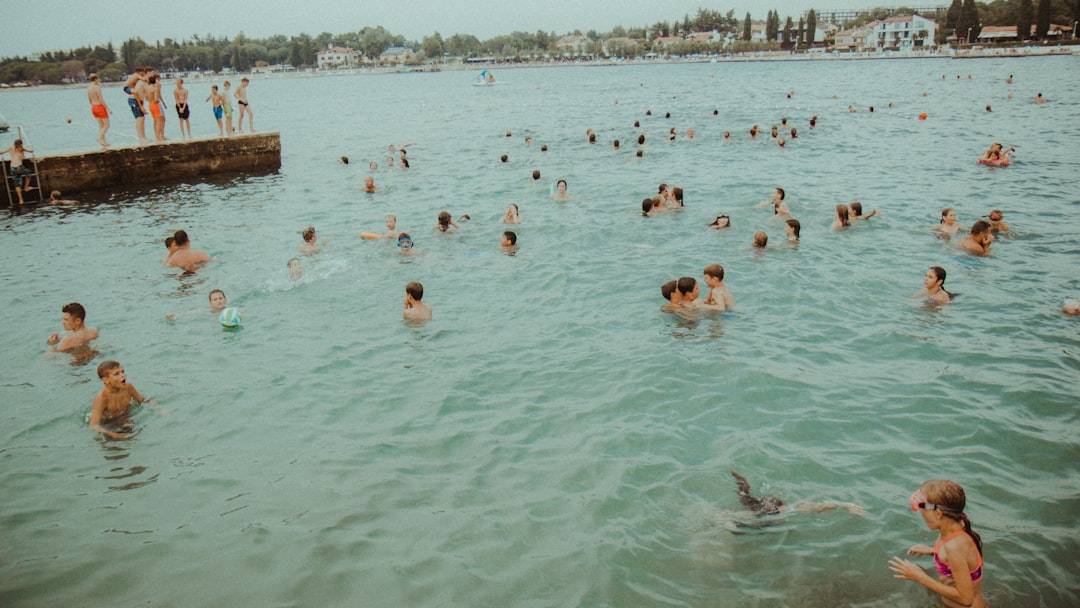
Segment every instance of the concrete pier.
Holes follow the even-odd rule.
[[[203,176],[222,173],[266,174],[277,171],[281,164],[281,150],[279,132],[269,132],[187,141],[172,141],[161,144],[103,150],[80,154],[37,158],[37,169],[45,199],[49,191],[60,190],[66,197],[92,190],[196,179]]]

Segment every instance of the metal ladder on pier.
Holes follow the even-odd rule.
[[[42,202],[43,196],[35,157],[33,151],[27,151],[24,157],[22,165],[23,171],[21,175],[22,187],[22,196],[24,204]],[[19,199],[16,189],[16,179],[11,170],[11,160],[3,160],[2,165],[4,176],[5,190],[9,207],[14,207],[18,205]],[[25,149],[27,146],[23,129],[20,125],[17,129],[17,139],[23,140]]]

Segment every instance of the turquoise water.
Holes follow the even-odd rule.
[[[937,606],[922,586],[892,579],[887,560],[933,538],[906,502],[922,480],[950,477],[966,487],[969,515],[986,543],[984,594],[994,606],[1070,606],[1079,603],[1078,567],[1080,324],[1060,313],[1062,298],[1080,294],[1076,271],[1080,114],[1077,58],[776,63],[500,70],[496,87],[470,87],[467,73],[255,80],[249,92],[259,129],[281,131],[283,162],[279,173],[82,196],[80,206],[4,210],[0,239],[4,341],[0,593],[0,605],[743,606]],[[93,148],[82,90],[5,92],[0,112],[24,126],[39,154]],[[108,357],[123,362],[129,381],[169,410],[139,409],[132,441],[97,442],[83,420],[100,385],[95,365]],[[839,511],[789,517],[782,525],[734,535],[724,521],[739,506],[730,468],[784,501],[839,499],[866,507],[865,519]],[[721,262],[738,307],[719,316],[685,320],[661,312],[660,284]],[[968,258],[927,232],[945,206],[955,207],[964,226],[997,207],[1014,230],[986,259]],[[89,365],[43,353],[65,302],[80,300],[102,335]],[[191,277],[161,266],[163,238],[180,227],[217,260]],[[781,185],[804,229],[800,246],[790,248],[768,210],[752,208]],[[945,266],[956,302],[936,311],[910,299],[930,265]],[[644,220],[639,204],[661,181],[685,188],[686,209]],[[374,171],[380,194],[359,194],[368,161],[385,159],[388,144],[410,143],[411,170]],[[290,282],[285,265],[310,224],[331,241],[328,252],[304,260],[304,279]],[[390,243],[357,239],[359,231],[378,231],[387,211],[415,238],[417,254],[403,258]],[[419,327],[401,322],[403,286],[421,280],[435,319]],[[845,233],[830,232],[834,204],[856,200],[884,213]],[[767,128],[785,115],[802,135],[785,150],[743,137],[752,123]],[[214,287],[245,311],[243,329],[226,332],[204,307]],[[510,201],[521,205],[518,254],[501,254],[499,218]],[[1018,149],[1013,167],[990,170],[973,162],[995,139]],[[435,233],[435,217],[442,210],[473,217],[456,236]],[[610,149],[610,139],[633,140],[640,131],[651,141],[640,161]],[[115,144],[133,129],[112,89]],[[549,184],[565,177],[573,204],[547,201]],[[195,135],[216,133],[209,110],[195,104]],[[748,247],[756,230],[768,231],[772,249],[755,253]],[[695,140],[665,141],[668,127],[695,128]],[[716,233],[704,225],[726,211],[734,228]],[[585,129],[597,131],[601,144],[585,144]],[[190,83],[198,99],[210,83]],[[169,324],[167,312],[191,312]]]

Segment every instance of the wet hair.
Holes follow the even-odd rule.
[[[780,196],[780,200],[784,200],[786,195],[785,191],[783,188],[777,187],[773,189],[778,192]]]
[[[500,157],[501,162],[504,163],[508,162],[508,155],[505,155],[505,154]]]
[[[703,273],[704,275],[713,277],[721,281],[723,280],[724,276],[724,268],[719,264],[712,264],[705,267]]]
[[[768,236],[764,231],[759,231],[755,233],[753,243],[754,247],[763,248],[767,246]]]
[[[538,170],[533,170],[532,174],[532,178],[535,180],[539,180],[541,176],[541,172]]]
[[[731,225],[731,221],[729,216],[725,214],[722,214],[717,216],[715,220],[711,223],[707,225],[711,226],[715,226],[719,224],[721,219],[726,219],[728,223],[726,224],[729,228]]]
[[[21,138],[19,139],[15,139],[13,143],[13,147],[19,150],[23,150],[23,142]]]
[[[511,131],[507,131],[505,134],[505,137],[511,137],[512,135]]]
[[[225,294],[222,290],[218,289],[215,289],[210,291],[208,295],[208,299],[212,298],[212,296],[216,293],[221,294],[223,298],[224,296],[225,298]]]
[[[85,309],[79,302],[72,302],[62,307],[62,312],[68,314],[72,317],[85,321],[86,313]]]
[[[567,186],[567,183],[565,179],[561,179],[556,182],[556,186],[558,186],[560,183],[564,185],[565,186]]]
[[[467,214],[462,214],[458,219],[458,221],[463,222],[472,220],[471,219],[471,217]]]
[[[785,224],[792,227],[794,234],[796,239],[800,238],[801,225],[799,221],[795,219],[787,219]]]
[[[811,118],[809,122],[810,126],[812,127],[816,125],[816,116],[812,118]]]
[[[850,226],[850,211],[847,205],[841,204],[837,204],[835,208],[837,219],[840,221],[842,226]]]
[[[99,365],[97,369],[97,373],[99,377],[103,379],[110,372],[114,369],[121,367],[121,365],[118,361],[112,360],[106,360]]]
[[[654,201],[650,198],[645,198],[642,202],[642,216],[648,216],[649,212],[654,208]]]
[[[384,217],[384,221],[392,221],[396,222],[396,215],[395,215],[391,213],[387,213]]]
[[[634,126],[635,128],[639,128],[640,126],[640,122],[636,120],[634,122]]]
[[[637,150],[636,152],[636,156],[639,158],[643,157],[643,151],[641,150]]]
[[[153,75],[148,78],[148,83],[152,85],[157,83],[158,79],[156,75]]]
[[[620,142],[617,138],[613,141],[613,145],[615,148],[619,148],[620,146]]]
[[[1004,215],[1002,211],[998,209],[994,209],[989,213],[988,218],[992,221],[999,221],[1003,220],[1003,215]],[[996,216],[1000,216],[998,220],[992,219]]]
[[[662,297],[670,302],[673,293],[676,291],[677,281],[673,280],[664,283],[661,287],[661,291]]]
[[[173,236],[174,240],[174,244],[179,247],[189,244],[189,237],[185,230],[177,230]]]
[[[985,232],[990,230],[990,224],[983,220],[978,220],[971,226],[970,230],[970,234],[973,235],[981,234]]]
[[[349,164],[349,158],[346,156],[341,156],[340,161],[343,164]]]
[[[444,228],[448,227],[452,217],[450,213],[446,211],[443,211],[439,213],[437,221],[438,221],[438,224]]]
[[[675,200],[679,205],[680,207],[684,206],[683,201],[683,189],[680,187],[673,187],[673,196]]]
[[[590,144],[595,144],[597,139],[595,133],[590,133],[588,137],[588,140]]]
[[[302,232],[303,241],[308,242],[312,242],[316,237],[316,231],[314,226],[310,226]]]
[[[862,216],[862,206],[860,202],[856,201],[849,205],[851,211],[857,216]]]
[[[58,190],[52,190],[50,193],[50,200],[54,200],[52,201],[59,200],[61,197],[61,192]]]
[[[697,280],[692,277],[681,277],[677,282],[677,288],[680,294],[684,295],[689,294],[693,291],[697,284]]]
[[[737,483],[739,499],[741,504],[753,512],[757,517],[778,514],[784,502],[778,498],[771,496],[764,496],[758,499],[752,495],[751,489],[749,483],[745,478],[734,471],[730,471]]]
[[[164,243],[167,249],[171,249],[175,242],[175,238],[171,236],[165,238]]]
[[[645,142],[645,135],[643,134],[639,134],[637,141],[638,145],[643,145]]]
[[[423,287],[421,283],[417,282],[411,282],[406,285],[405,289],[406,293],[412,297],[415,301],[421,301],[423,296]]]
[[[714,109],[712,114],[714,115],[712,116],[717,116],[718,114],[718,109]]]
[[[952,207],[947,207],[943,209],[941,213],[941,217],[939,222],[940,224],[944,224],[945,222],[945,218],[948,214],[949,212],[954,211]]]
[[[511,245],[516,245],[517,237],[516,233],[512,231],[505,231],[502,236],[509,241]]]
[[[798,138],[797,133],[797,128],[793,127],[790,130],[790,137],[791,139]]]
[[[402,157],[399,164],[402,168],[406,169],[410,168],[410,164],[407,158],[403,157]]]
[[[665,114],[665,118],[670,118],[671,116],[670,112],[666,112]]]
[[[541,148],[541,152],[545,152],[549,149],[548,148],[546,144],[542,144],[540,150]]]
[[[963,524],[964,531],[973,540],[980,555],[983,554],[981,537],[976,533],[972,529],[970,520],[964,512],[966,504],[966,496],[962,487],[953,481],[945,480],[933,480],[924,483],[920,489],[927,502],[936,505],[938,510],[943,516]]]

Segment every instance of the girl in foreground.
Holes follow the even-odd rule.
[[[982,596],[981,583],[983,562],[981,538],[972,530],[970,521],[964,511],[966,500],[963,488],[954,482],[946,480],[927,481],[911,497],[911,510],[921,513],[924,521],[929,529],[938,531],[939,535],[933,546],[917,545],[911,547],[907,553],[911,556],[933,555],[938,576],[935,580],[919,566],[909,561],[895,557],[888,562],[895,578],[918,582],[939,595],[945,607],[964,607],[985,608],[987,604]]]
[[[948,304],[955,295],[942,288],[947,275],[943,267],[935,266],[929,269],[924,277],[924,288],[914,295],[915,298],[925,297],[928,304],[935,305]]]

